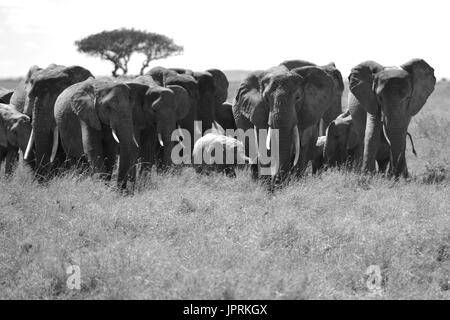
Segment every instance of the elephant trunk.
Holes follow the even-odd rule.
[[[386,127],[385,130],[386,137],[390,145],[390,151],[391,155],[390,164],[391,165],[390,172],[392,174],[396,177],[406,173],[406,165],[405,152],[406,138],[407,128],[392,128]]]
[[[202,134],[204,134],[206,130],[207,130],[211,129],[215,120],[215,107],[216,99],[213,94],[214,93],[205,93],[205,94],[201,96],[199,105],[200,105],[198,112],[200,119],[202,122]]]
[[[48,172],[48,165],[50,161],[50,157],[53,143],[53,137],[54,121],[52,109],[48,107],[46,99],[35,97],[35,103],[32,110],[32,128],[34,135],[35,156],[36,162],[36,168],[39,174]]]
[[[118,174],[118,179],[117,184],[120,189],[125,189],[127,184],[127,180],[133,181],[135,180],[136,172],[136,167],[135,165],[137,158],[138,151],[135,142],[135,138],[133,132],[132,127],[122,126],[117,128],[112,128],[116,133],[117,137],[120,142],[119,146],[120,148],[120,156]]]
[[[271,174],[274,181],[282,181],[285,179],[291,168],[291,158],[292,144],[294,140],[294,129],[298,130],[296,126],[294,127],[288,125],[280,124],[279,115],[273,115],[273,128],[270,128],[271,160],[272,158],[271,170]]]
[[[367,112],[367,119],[365,133],[364,147],[363,164],[363,168],[362,168],[364,172],[375,172],[375,167],[376,155],[378,151],[378,147],[380,142],[381,129],[382,131],[381,124],[380,114],[378,111],[377,115],[373,115]]]

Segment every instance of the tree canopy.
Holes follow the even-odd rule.
[[[128,74],[128,63],[133,53],[142,53],[144,58],[140,72],[141,76],[152,60],[162,59],[174,55],[183,53],[183,47],[175,44],[173,40],[165,35],[132,29],[127,29],[123,28],[110,31],[104,31],[96,34],[90,35],[80,40],[75,42],[78,51],[107,60],[113,63],[114,67],[112,75],[117,77],[117,71],[121,70],[123,74]]]

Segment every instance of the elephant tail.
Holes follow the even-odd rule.
[[[417,153],[415,149],[413,140],[411,135],[408,131],[407,134],[409,137],[411,143],[412,149],[413,154],[417,157]]]

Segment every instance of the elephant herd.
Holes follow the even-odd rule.
[[[311,161],[313,173],[330,166],[350,165],[361,170],[387,172],[397,177],[408,175],[405,154],[407,130],[411,117],[418,113],[434,89],[436,81],[433,69],[422,59],[413,59],[399,67],[385,67],[373,61],[364,62],[353,68],[349,77],[349,89],[348,106],[341,106],[344,83],[340,72],[333,63],[323,66],[300,60],[290,60],[270,69],[252,72],[243,80],[236,92],[233,104],[227,103],[229,83],[224,73],[217,68],[199,72],[187,69],[155,67],[144,76],[134,77],[94,77],[90,71],[80,66],[64,66],[52,64],[43,69],[33,65],[15,90],[0,89],[0,163],[5,161],[5,174],[10,174],[19,156],[19,149],[24,162],[32,168],[39,180],[46,180],[58,169],[85,166],[106,179],[111,179],[117,160],[117,184],[122,190],[139,175],[147,174],[153,165],[161,170],[173,165],[173,149],[191,140],[185,136],[198,137],[186,148],[197,153],[209,144],[222,144],[229,149],[235,149],[238,158],[243,159],[250,165],[252,177],[260,179],[264,165],[270,169],[270,181],[275,184],[285,181],[287,177],[302,175]],[[253,131],[257,147],[264,145],[268,153],[276,149],[279,155],[266,165],[250,157],[251,139],[240,140],[224,135],[239,129]],[[268,132],[265,136],[261,134],[261,128]]]

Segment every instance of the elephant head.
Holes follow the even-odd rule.
[[[9,145],[21,150],[24,155],[31,131],[31,123],[29,117],[19,112],[12,108],[8,105],[4,104],[0,104],[0,146],[5,148]]]
[[[30,87],[25,105],[25,112],[31,113],[32,125],[32,131],[25,155],[25,160],[30,160],[30,153],[34,144],[37,169],[45,167],[50,162],[50,158],[52,151],[52,145],[54,146],[58,139],[58,135],[57,130],[54,130],[56,125],[54,115],[54,105],[57,98],[62,91],[73,84],[83,81],[92,76],[90,72],[82,67],[76,66],[67,67],[56,65],[51,65],[47,68],[33,73],[30,80]]]
[[[101,132],[105,128],[111,128],[113,137],[118,140],[120,151],[120,158],[118,176],[118,185],[122,188],[125,186],[128,179],[134,179],[136,171],[134,166],[137,156],[137,143],[134,134],[132,112],[130,105],[130,99],[131,93],[129,87],[122,83],[116,83],[109,81],[102,81],[91,78],[77,85],[79,86],[72,96],[72,101],[71,106],[73,111],[87,126]],[[84,146],[90,148],[98,148],[99,146]]]
[[[229,82],[226,76],[221,70],[217,69],[208,69],[206,72],[210,73],[212,76],[214,80],[215,89],[215,93],[217,105],[215,106],[221,106],[227,100],[228,94]]]
[[[234,115],[240,114],[249,120],[257,129],[269,127],[269,132],[267,137],[266,146],[274,145],[279,151],[279,157],[271,160],[271,174],[273,178],[282,180],[292,168],[291,160],[295,152],[294,167],[297,165],[300,154],[300,137],[302,132],[308,128],[317,124],[322,116],[332,96],[333,83],[329,75],[319,67],[311,66],[294,69],[290,71],[282,66],[263,71],[254,72],[246,78],[238,89],[233,108]],[[237,118],[236,123],[240,126]]]
[[[329,104],[323,116],[323,123],[322,130],[320,130],[319,134],[325,134],[325,129],[338,115],[342,113],[342,95],[344,88],[343,78],[341,73],[333,62],[330,62],[329,64],[319,67],[324,71],[330,76],[333,82],[333,91],[332,95],[334,97],[328,102]],[[294,70],[292,69],[310,66],[316,66],[316,64],[307,61],[301,60],[288,60],[281,63],[280,65],[285,67],[289,70]]]
[[[194,121],[200,120],[199,111],[200,96],[198,84],[194,77],[189,75],[183,74],[178,74],[176,75],[172,75],[167,78],[166,84],[169,88],[169,86],[177,86],[181,87],[186,91],[188,100],[189,110],[190,110],[185,118],[180,119],[179,124],[182,128],[187,129],[190,133],[193,138],[195,134],[197,135],[201,135],[203,129],[194,127]],[[182,94],[178,98],[179,100],[183,95],[186,99],[186,95]]]
[[[347,112],[340,115],[327,126],[324,142],[323,154],[325,163],[329,166],[339,166],[345,164],[351,154],[353,149],[358,145],[358,138],[357,133],[354,129],[351,115]]]
[[[194,72],[194,77],[198,84],[199,100],[197,112],[198,112],[198,118],[202,123],[202,133],[205,133],[207,130],[212,128],[215,123],[215,106],[217,102],[216,95],[216,89],[214,79],[210,73],[206,72]]]
[[[406,177],[408,174],[405,156],[405,150],[407,129],[412,116],[419,112],[434,89],[436,81],[434,70],[428,63],[421,59],[413,59],[399,67],[384,67],[374,61],[366,61],[353,68],[349,77],[350,91],[368,113],[365,135],[363,162],[363,170],[372,172],[375,168],[375,159],[379,143],[380,130],[382,130],[390,147],[391,158],[390,163],[390,173],[397,177],[401,175]]]
[[[187,92],[183,87],[176,85],[169,85],[165,88],[158,85],[148,76],[141,76],[126,84],[131,88],[132,96],[131,103],[133,110],[133,116],[135,128],[147,128],[151,127],[158,139],[158,141],[164,151],[163,159],[164,165],[168,165],[170,160],[171,151],[173,144],[171,137],[173,131],[177,128],[177,124],[186,117],[191,108],[191,102]]]
[[[174,143],[172,140],[172,134],[177,128],[177,122],[185,117],[189,109],[189,105],[186,105],[187,93],[181,86],[169,85],[167,88],[163,87],[159,87],[149,88],[146,94],[144,109],[149,113],[154,115],[157,136],[160,145],[163,149],[163,165],[169,165],[171,162],[171,154]]]

